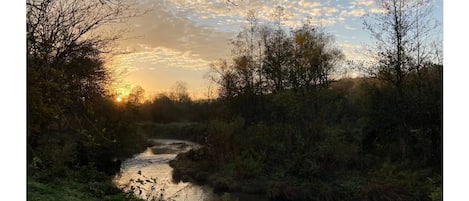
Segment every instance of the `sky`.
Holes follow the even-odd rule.
[[[23,24],[26,20],[26,8],[23,1],[5,1],[0,8],[0,20],[3,27],[8,27],[8,31],[0,32],[1,54],[4,67],[0,70],[4,77],[0,81],[0,91],[8,97],[0,99],[0,108],[2,112],[0,116],[4,121],[2,129],[5,133],[16,133],[20,135],[0,135],[0,141],[4,142],[0,148],[1,158],[14,164],[0,167],[1,172],[5,174],[1,177],[9,181],[0,183],[0,189],[10,189],[14,193],[7,194],[16,200],[27,200],[25,192],[26,182],[26,162],[23,158],[26,154],[25,144],[26,140],[26,97],[27,93],[26,78],[26,41],[24,35],[26,28]],[[461,160],[461,153],[469,153],[467,144],[469,140],[467,135],[461,135],[467,128],[467,120],[469,96],[461,92],[461,86],[467,86],[468,68],[461,64],[467,63],[467,52],[466,48],[469,43],[469,29],[460,28],[469,17],[467,10],[469,2],[456,0],[452,1],[446,0],[444,6],[444,67],[444,98],[443,126],[445,135],[444,140],[444,177],[445,187],[444,200],[459,200],[468,196],[465,181],[469,180],[469,164],[467,160]],[[121,48],[138,49],[136,44],[147,44],[144,39],[149,40],[151,36],[159,33],[155,27],[152,33],[150,27],[145,27],[148,34],[134,41],[128,40],[126,45],[122,43]],[[435,7],[434,14],[439,19],[443,18],[442,0],[432,2],[440,7]],[[158,86],[148,85],[148,90],[165,90],[172,84],[162,84]],[[345,19],[356,19],[355,26],[357,31],[361,31],[360,17],[349,17]],[[147,73],[156,80],[162,79],[158,72],[154,74]],[[154,22],[158,22],[157,14],[153,14],[154,17],[147,17]],[[187,83],[204,83],[197,76],[195,80]],[[222,42],[218,50],[230,47]],[[170,78],[170,83],[176,80],[184,80],[180,77]],[[145,29],[133,29],[138,33],[145,33]],[[357,34],[349,34],[345,32],[340,35],[352,37]],[[145,69],[148,67],[131,64],[133,66]],[[206,55],[205,51],[196,51],[200,55]],[[361,32],[364,38],[369,38],[367,33]],[[191,74],[190,71],[182,71],[182,74]],[[173,46],[168,45],[164,47],[179,49]],[[360,41],[352,40],[348,42],[362,43]],[[154,44],[149,47],[164,46]],[[206,30],[214,30],[214,28],[207,27]],[[163,66],[163,68],[171,69],[173,67]],[[349,5],[348,1],[343,1],[345,5]],[[345,24],[336,24],[345,28]],[[155,0],[154,5],[161,4]],[[195,26],[195,22],[187,22]],[[172,16],[170,19],[181,18]],[[339,37],[338,43],[343,42]],[[132,84],[138,84],[144,82],[136,82]],[[140,19],[134,21],[146,21]],[[164,43],[164,38],[160,39]]]
[[[347,60],[364,60],[363,48],[372,44],[372,40],[369,33],[363,29],[363,21],[366,14],[372,14],[380,11],[374,0],[230,0],[207,0],[138,0],[139,8],[151,10],[147,14],[130,20],[124,26],[127,30],[125,39],[118,42],[118,48],[129,53],[115,56],[107,64],[121,75],[114,86],[119,96],[125,96],[133,86],[141,86],[145,91],[146,97],[150,98],[160,93],[170,91],[177,81],[187,83],[188,91],[193,99],[205,98],[208,90],[213,89],[214,84],[209,81],[206,76],[210,69],[210,65],[220,59],[225,59],[229,60],[231,47],[229,43],[246,23],[246,14],[249,9],[254,10],[261,23],[270,20],[273,9],[277,6],[284,7],[288,18],[283,25],[294,28],[301,26],[308,16],[312,18],[314,24],[322,26],[324,31],[335,36],[337,46],[341,48],[345,55]],[[443,23],[443,0],[430,0],[433,8],[432,18]],[[435,34],[442,38],[442,25]]]
[[[5,1],[0,8],[0,21],[3,27],[8,27],[7,31],[0,32],[1,53],[3,66],[0,70],[3,77],[0,81],[0,90],[7,98],[0,99],[0,116],[3,121],[2,128],[3,133],[14,133],[18,135],[0,135],[0,141],[4,142],[0,148],[0,158],[16,165],[5,165],[0,167],[0,172],[4,173],[1,177],[10,182],[0,183],[0,189],[10,189],[14,193],[5,194],[6,197],[10,196],[16,200],[27,200],[25,192],[26,182],[26,171],[27,165],[24,159],[26,152],[25,146],[26,138],[26,97],[27,93],[26,64],[26,42],[25,38],[26,28],[23,24],[26,20],[24,1]],[[444,9],[444,85],[444,103],[443,122],[444,134],[444,168],[445,200],[461,200],[468,197],[465,181],[469,180],[469,164],[467,160],[461,160],[462,153],[469,153],[468,135],[463,135],[463,131],[467,130],[467,120],[469,96],[461,91],[467,84],[468,69],[463,64],[467,63],[467,45],[469,45],[469,29],[460,26],[469,18],[467,10],[469,1],[445,0]],[[128,40],[128,44],[121,47],[125,48],[129,44],[145,44],[145,40],[158,33],[155,28],[153,33],[149,32],[147,36],[140,38],[140,42]],[[441,0],[432,2],[441,7],[436,7],[434,12],[436,17],[442,19]],[[355,24],[357,29],[361,30],[360,18],[348,17],[358,20]],[[160,74],[156,73],[153,79],[161,79]],[[352,37],[353,35],[346,32],[341,35]],[[223,48],[230,48],[226,43],[221,43]],[[160,89],[156,86],[148,85],[150,89]],[[144,30],[135,29],[135,32],[144,33]],[[194,83],[202,83],[198,77]],[[197,51],[199,55],[206,55],[205,53]],[[168,86],[161,84],[161,90]],[[177,77],[170,80],[182,80]],[[367,33],[361,33],[367,38]],[[338,44],[343,39],[338,38]],[[156,22],[155,18],[148,17]],[[350,3],[344,1],[347,6]],[[158,47],[156,44],[150,47]],[[137,49],[137,45],[132,46]],[[174,19],[179,17],[170,17]],[[131,45],[128,49],[132,49]]]

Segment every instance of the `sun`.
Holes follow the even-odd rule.
[[[117,97],[116,100],[116,102],[121,102],[122,100],[122,98],[121,97]]]

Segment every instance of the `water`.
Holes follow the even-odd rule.
[[[116,185],[128,192],[133,190],[136,195],[146,200],[159,199],[179,201],[210,201],[217,200],[217,195],[213,193],[212,189],[208,187],[195,185],[188,182],[182,182],[174,183],[172,177],[172,168],[167,164],[172,160],[180,153],[199,148],[201,146],[192,142],[178,140],[160,139],[153,139],[156,145],[148,148],[142,153],[138,154],[122,163],[120,174],[116,176],[115,181]]]

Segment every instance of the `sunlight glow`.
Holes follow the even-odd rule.
[[[122,98],[121,97],[117,97],[116,100],[116,102],[121,102],[122,100]]]

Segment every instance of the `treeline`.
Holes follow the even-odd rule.
[[[149,121],[159,123],[182,122],[196,122],[207,121],[210,119],[214,119],[215,115],[213,109],[216,103],[211,100],[191,100],[187,91],[185,87],[183,91],[177,92],[172,92],[168,94],[162,93],[156,96],[151,100],[147,101],[140,105],[139,109],[140,119],[142,121]]]
[[[332,37],[309,23],[288,33],[282,25],[283,10],[279,7],[274,14],[276,20],[270,25],[259,25],[252,12],[248,18],[249,25],[243,29],[233,43],[233,62],[222,62],[215,67],[219,75],[220,98],[217,100],[219,115],[209,122],[203,134],[207,137],[206,145],[201,149],[179,155],[177,160],[171,162],[175,178],[187,178],[214,186],[216,191],[239,191],[263,194],[273,200],[442,200],[442,65],[435,62],[421,43],[411,43],[409,39],[420,42],[422,35],[421,29],[414,30],[411,26],[417,19],[410,9],[424,5],[410,1],[388,0],[382,4],[386,12],[379,15],[384,22],[372,27],[372,33],[385,32],[376,35],[379,45],[376,54],[378,58],[373,65],[368,77],[350,79],[333,79],[332,73],[341,63],[342,53],[333,43]]]
[[[103,25],[118,22],[134,15],[131,2],[97,1],[78,1],[28,0],[26,4],[27,8],[27,99],[28,104],[27,129],[28,200],[104,200],[123,199],[128,197],[114,186],[110,177],[120,170],[120,161],[144,149],[146,145],[145,137],[136,132],[137,111],[135,104],[116,104],[112,95],[107,89],[111,79],[111,73],[103,66],[105,49],[118,36],[98,35],[97,28]]]

